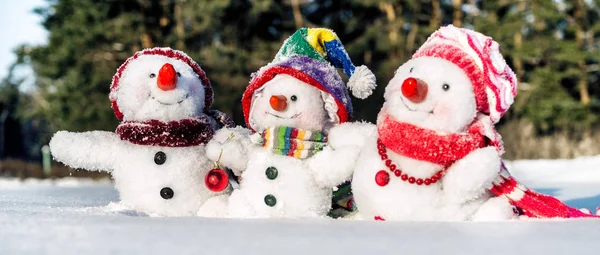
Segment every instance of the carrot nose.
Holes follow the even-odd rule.
[[[287,107],[287,99],[285,96],[281,95],[275,95],[270,97],[270,104],[273,109],[277,111],[284,111]]]
[[[418,103],[422,102],[426,98],[428,90],[427,84],[422,80],[415,78],[406,78],[401,86],[402,94],[413,103]]]
[[[161,90],[166,91],[172,90],[176,88],[177,82],[177,74],[174,68],[171,64],[167,63],[163,65],[159,71],[157,81],[157,85]]]

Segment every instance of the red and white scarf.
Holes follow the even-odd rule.
[[[377,124],[379,138],[387,148],[398,154],[414,159],[430,162],[441,165],[447,168],[455,162],[461,159],[474,150],[488,146],[495,146],[500,155],[504,152],[500,135],[496,131],[491,120],[485,115],[479,113],[475,120],[467,129],[465,133],[442,135],[433,130],[418,127],[412,124],[396,121],[384,112],[381,112]],[[529,217],[542,218],[565,218],[600,217],[585,213],[575,208],[570,207],[554,197],[538,193],[523,186],[514,179],[502,163],[500,172],[493,182],[493,187],[489,190],[497,196],[505,196],[514,207],[521,213]]]

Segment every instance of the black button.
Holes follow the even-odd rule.
[[[264,200],[265,204],[271,207],[275,206],[277,202],[276,198],[274,198],[276,197],[270,194],[269,194],[265,196]]]
[[[154,161],[157,165],[161,165],[165,163],[166,159],[166,154],[164,152],[160,151],[156,153],[154,157]]]
[[[276,179],[278,175],[278,171],[277,168],[273,167],[268,167],[265,172],[266,175],[268,179],[272,180]]]
[[[160,189],[160,194],[163,199],[169,199],[173,198],[174,194],[174,192],[171,188],[167,187]]]

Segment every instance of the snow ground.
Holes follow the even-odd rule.
[[[248,220],[189,218],[163,218],[141,217],[135,213],[115,211],[113,207],[106,204],[118,201],[118,195],[110,182],[67,178],[62,180],[24,181],[0,179],[0,254],[224,254],[415,254],[542,254],[546,255],[579,253],[596,254],[600,248],[600,220],[541,221],[537,220],[480,223],[466,222],[363,222],[343,220]],[[569,160],[544,160],[507,162],[511,172],[527,186],[559,197],[572,206],[594,208],[600,204],[600,156]]]

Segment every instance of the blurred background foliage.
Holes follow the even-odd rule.
[[[184,51],[199,63],[207,73],[215,89],[215,107],[231,115],[238,124],[243,124],[240,99],[252,73],[271,61],[283,41],[299,27],[329,27],[335,31],[345,45],[355,64],[365,64],[375,72],[379,86],[373,96],[364,101],[355,100],[355,119],[373,122],[383,102],[383,91],[394,72],[439,27],[448,24],[474,29],[492,37],[500,43],[501,51],[520,79],[517,100],[498,127],[504,137],[508,158],[570,157],[600,154],[600,0],[405,0],[401,1],[345,0],[287,0],[283,1],[249,0],[114,0],[94,1],[72,0],[49,0],[47,6],[34,11],[44,19],[43,25],[49,32],[48,44],[35,47],[24,45],[16,49],[17,61],[13,66],[31,65],[35,76],[35,89],[25,92],[19,89],[22,80],[9,73],[0,84],[0,112],[6,121],[13,120],[11,133],[5,130],[4,140],[13,139],[10,150],[0,148],[0,157],[39,158],[39,147],[46,144],[54,131],[114,130],[117,124],[108,99],[109,85],[117,67],[136,51],[150,47],[167,46]]]

